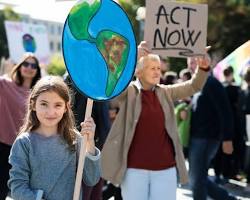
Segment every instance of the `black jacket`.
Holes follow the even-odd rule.
[[[233,130],[234,128],[232,111],[229,102],[226,92],[222,85],[215,77],[209,76],[207,81],[202,91],[194,95],[192,101],[191,129],[191,137],[200,138],[212,139],[219,140],[231,140],[233,136]]]
[[[96,124],[95,139],[95,143],[97,147],[101,150],[109,131],[111,125],[109,117],[109,104],[107,101],[103,102],[100,102],[94,101],[93,106],[92,113],[92,117],[94,120]],[[75,117],[77,129],[80,130],[80,123],[84,121],[86,107],[87,101],[87,97],[82,94],[77,90],[68,75],[65,80],[66,84],[67,83],[71,90],[72,94],[72,109]]]

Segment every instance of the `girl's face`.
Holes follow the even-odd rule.
[[[40,123],[40,128],[48,129],[57,131],[58,124],[61,120],[64,114],[67,110],[66,103],[63,98],[60,97],[56,92],[52,91],[47,91],[49,92],[44,92],[42,93],[38,96],[36,101],[34,110],[36,111],[36,115]]]
[[[26,59],[22,64],[20,69],[21,75],[24,79],[33,79],[35,76],[37,72],[39,65],[38,67],[34,59],[30,57]]]

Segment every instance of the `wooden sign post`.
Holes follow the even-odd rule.
[[[86,153],[86,145],[87,137],[88,136],[84,135],[82,140],[81,141],[81,145],[79,157],[78,162],[77,172],[75,185],[74,192],[73,200],[79,200],[80,192],[82,177],[83,170]],[[87,103],[85,115],[85,120],[89,117],[91,117],[92,112],[93,100],[89,98],[87,99]]]

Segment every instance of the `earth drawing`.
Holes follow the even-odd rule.
[[[34,53],[36,50],[36,44],[35,40],[33,36],[27,33],[23,35],[22,38],[23,43],[23,47],[26,52],[30,52]]]
[[[133,76],[136,63],[136,43],[134,33],[130,22],[126,14],[118,4],[111,0],[84,0],[78,2],[71,10],[64,25],[63,38],[63,53],[66,66],[69,74],[78,89],[87,96],[95,100],[108,100],[118,95],[126,88]]]

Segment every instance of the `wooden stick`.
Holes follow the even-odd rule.
[[[84,135],[81,141],[81,145],[79,157],[78,161],[78,165],[76,178],[74,192],[73,200],[79,200],[80,195],[80,191],[82,179],[82,175],[83,171],[85,158],[86,156],[87,137],[88,136]],[[92,112],[93,100],[89,98],[87,99],[87,103],[85,115],[85,119],[86,119],[91,116]]]
[[[43,194],[43,190],[38,190],[37,193],[36,200],[42,200]]]

